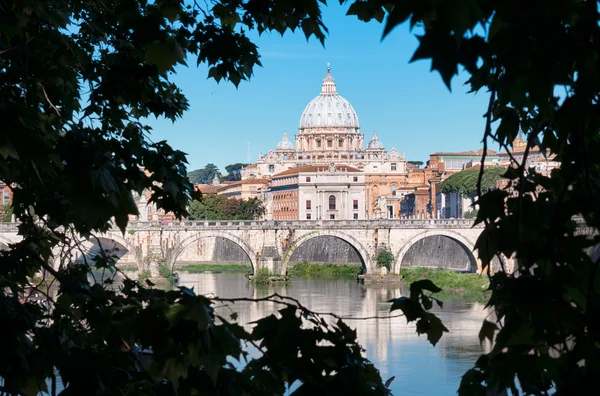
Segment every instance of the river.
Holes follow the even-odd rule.
[[[391,386],[394,395],[455,395],[462,375],[468,370],[483,351],[478,339],[478,333],[485,314],[482,304],[455,300],[446,300],[442,310],[435,307],[432,311],[438,314],[450,332],[445,334],[436,347],[432,347],[425,336],[417,336],[414,324],[408,325],[403,317],[387,319],[352,320],[346,321],[351,327],[356,328],[359,341],[366,350],[366,355],[379,369],[383,379],[396,376]],[[222,297],[263,297],[275,292],[295,298],[311,310],[321,312],[332,312],[344,316],[363,317],[387,315],[390,304],[385,301],[403,295],[400,285],[380,284],[359,284],[355,280],[339,279],[295,279],[291,285],[253,285],[242,274],[197,274],[180,272],[180,284],[193,289],[199,294],[212,294]],[[232,307],[238,314],[240,324],[246,324],[271,314],[277,307],[270,303],[237,303]]]

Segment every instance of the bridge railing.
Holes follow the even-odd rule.
[[[310,220],[276,221],[269,220],[265,221],[233,220],[205,221],[179,221],[163,223],[159,222],[130,222],[130,228],[135,229],[167,228],[180,229],[235,228],[287,229],[290,228],[297,229],[324,228],[400,228],[471,228],[474,224],[474,220],[470,219],[375,219],[373,220]]]

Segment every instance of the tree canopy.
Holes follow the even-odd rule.
[[[184,288],[168,292],[148,289],[129,280],[120,294],[88,281],[89,267],[73,264],[67,252],[79,248],[78,239],[117,226],[124,231],[130,214],[138,214],[131,192],[151,191],[151,202],[179,217],[187,215],[189,201],[195,194],[185,171],[186,156],[163,141],[151,142],[146,119],[151,116],[178,120],[189,104],[172,79],[175,66],[191,60],[208,64],[208,77],[240,84],[260,64],[258,49],[247,32],[296,31],[324,42],[327,31],[320,14],[325,1],[237,0],[187,4],[180,0],[82,0],[9,1],[0,5],[0,114],[4,126],[0,139],[0,180],[13,186],[13,208],[23,240],[0,253],[0,321],[5,334],[0,338],[2,391],[27,395],[55,388],[57,372],[71,394],[191,394],[200,390],[210,394],[279,394],[297,378],[302,384],[297,393],[389,393],[377,370],[362,356],[355,334],[341,320],[330,326],[294,302],[283,301],[283,310],[258,322],[249,335],[229,318],[218,318],[213,306],[227,301],[198,296]],[[486,226],[476,246],[479,258],[490,279],[490,306],[495,315],[484,322],[479,338],[493,341],[491,352],[482,355],[462,379],[460,394],[470,395],[509,390],[531,394],[595,394],[598,368],[600,361],[600,295],[598,261],[585,250],[600,241],[599,237],[584,238],[577,229],[576,216],[593,231],[598,231],[600,219],[600,71],[598,2],[593,0],[520,1],[514,0],[397,1],[387,0],[341,0],[359,20],[384,22],[383,37],[404,23],[413,28],[419,43],[411,61],[428,59],[448,88],[461,67],[469,77],[470,90],[490,95],[483,134],[484,156],[491,141],[507,151],[521,130],[528,143],[522,159],[514,159],[508,176],[514,195],[500,189],[479,194],[477,222]],[[427,311],[433,305],[429,294],[440,290],[429,281],[411,284],[410,296],[393,300],[391,310],[399,309],[434,345],[446,330],[439,318]],[[38,272],[51,274],[59,288],[48,300],[53,309],[49,312],[33,302],[18,300]],[[549,150],[563,165],[548,176],[527,170],[527,157],[535,145]],[[242,342],[253,343],[264,354],[239,372],[229,362],[242,354]],[[514,271],[489,271],[494,256],[517,258]],[[100,254],[95,261],[96,267],[114,271],[114,259]],[[150,366],[138,365],[142,349],[153,352]],[[281,333],[287,334],[285,348],[277,340]],[[482,190],[483,173],[479,175],[478,190]]]
[[[227,175],[225,179],[227,181],[237,181],[241,180],[241,169],[244,167],[250,165],[246,163],[233,163],[235,164],[227,165],[225,168]]]
[[[502,167],[492,167],[484,170],[480,185],[478,185],[480,172],[480,169],[468,169],[460,171],[451,175],[440,183],[441,192],[445,194],[456,192],[460,193],[463,197],[475,197],[479,187],[483,193],[496,188],[496,182],[501,179],[502,179],[507,170]]]
[[[188,177],[191,182],[195,184],[211,184],[215,176],[219,177],[220,173],[217,166],[209,162],[204,168],[191,171],[188,173]]]
[[[195,200],[191,202],[189,210],[189,219],[198,220],[253,220],[258,218],[264,213],[265,209],[261,200],[257,198],[252,198],[245,200],[234,198],[229,198],[223,195],[211,194],[204,194],[200,200]]]

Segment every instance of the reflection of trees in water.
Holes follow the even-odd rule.
[[[459,300],[446,300],[443,309],[435,307],[432,311],[439,315],[446,326],[450,329],[450,333],[446,333],[435,348],[430,345],[425,336],[417,337],[414,323],[408,325],[404,317],[388,319],[346,320],[347,324],[356,329],[360,343],[365,347],[369,358],[380,368],[384,377],[412,370],[406,368],[415,364],[415,352],[421,359],[434,357],[443,366],[440,371],[447,372],[453,378],[459,378],[483,351],[477,337],[482,321],[486,315],[481,304],[464,302]],[[390,305],[387,301],[408,294],[407,287],[396,284],[358,284],[354,281],[346,280],[311,280],[297,279],[290,285],[275,284],[271,285],[255,285],[239,274],[196,274],[180,272],[180,284],[194,289],[198,294],[213,295],[226,298],[244,297],[255,298],[263,298],[274,293],[295,298],[308,308],[320,312],[332,312],[340,315],[358,318],[376,316],[388,316]],[[239,302],[230,305],[231,310],[221,307],[217,311],[226,318],[233,312],[237,313],[239,323],[250,327],[249,323],[276,312],[282,306],[269,302]]]

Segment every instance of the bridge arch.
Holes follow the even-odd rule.
[[[469,261],[468,265],[463,269],[467,272],[473,271],[477,272],[479,267],[477,258],[474,253],[474,243],[460,233],[448,230],[428,230],[418,234],[407,241],[399,251],[395,255],[392,272],[398,274],[402,266],[402,262],[409,250],[419,241],[431,236],[443,236],[451,239],[462,247],[466,253]]]
[[[73,253],[73,262],[78,263],[84,263],[93,264],[93,260],[96,255],[105,255],[115,257],[117,261],[131,251],[126,240],[116,235],[101,235],[103,236],[92,237],[82,242],[80,251],[76,249]]]
[[[228,240],[239,246],[249,258],[254,273],[257,267],[257,256],[253,249],[242,239],[234,234],[226,231],[218,230],[212,230],[209,232],[197,232],[181,241],[175,248],[169,259],[169,265],[173,271],[177,259],[187,246],[201,239],[210,238],[215,238],[220,237]]]
[[[293,240],[289,247],[285,248],[282,255],[282,274],[286,274],[288,264],[295,250],[299,248],[302,244],[311,239],[324,236],[334,237],[342,240],[349,244],[356,252],[360,258],[364,273],[372,273],[370,254],[369,256],[367,249],[355,238],[346,233],[335,230],[319,230],[304,234]]]

